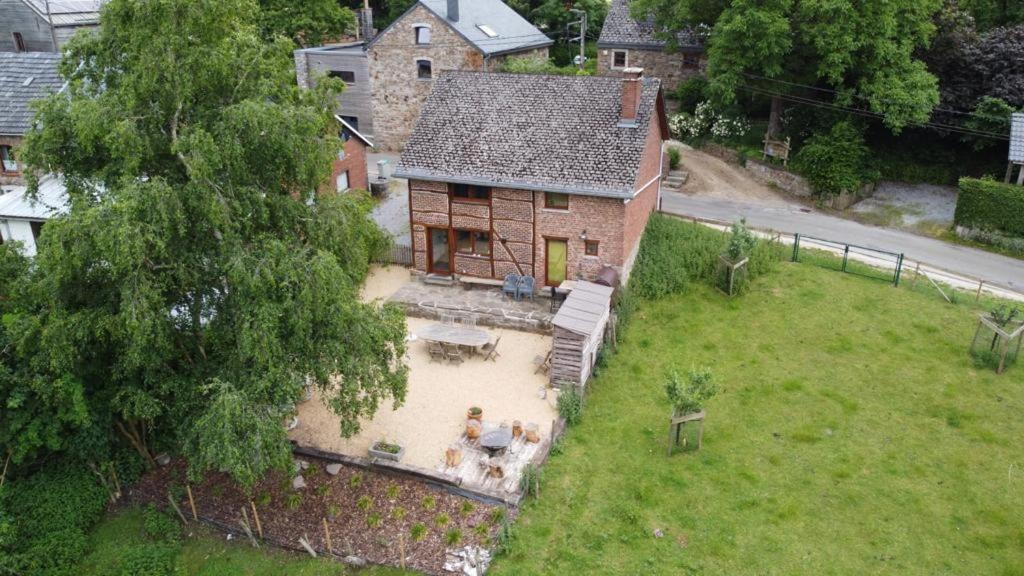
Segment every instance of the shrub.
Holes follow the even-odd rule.
[[[414,542],[418,542],[422,540],[426,537],[428,530],[426,526],[422,523],[417,523],[410,528],[411,536]]]
[[[524,494],[537,496],[539,492],[539,487],[542,477],[542,470],[531,462],[523,468],[520,480],[520,485]]]
[[[121,576],[170,576],[175,573],[175,562],[178,551],[177,547],[165,544],[144,544],[130,547],[122,556],[121,571]]]
[[[461,517],[465,517],[469,516],[475,509],[475,505],[472,502],[466,501],[462,503],[459,513]]]
[[[445,537],[445,541],[448,546],[456,546],[461,542],[462,538],[462,534],[461,530],[457,529],[451,529],[446,533]]]
[[[293,510],[297,509],[301,506],[302,502],[302,495],[296,492],[288,493],[285,499],[285,504],[287,508]]]
[[[728,244],[726,249],[726,253],[731,261],[735,263],[749,256],[758,243],[756,238],[746,227],[745,220],[742,219],[732,224]]]
[[[685,383],[677,371],[673,370],[668,373],[666,384],[666,394],[671,405],[677,414],[687,414],[701,411],[705,402],[714,396],[717,392],[717,387],[713,380],[712,374],[709,368],[701,368],[699,369],[691,369]]]
[[[406,517],[407,511],[404,507],[398,506],[391,512],[391,516],[396,520],[401,520]]]
[[[726,142],[741,138],[746,135],[750,128],[750,124],[745,119],[716,111],[710,102],[705,101],[697,105],[693,113],[681,112],[672,116],[669,120],[669,128],[673,137],[680,140],[700,142],[708,136],[719,142]]]
[[[372,508],[373,504],[373,500],[368,495],[364,495],[359,498],[357,502],[357,507],[364,512],[368,511]]]
[[[671,170],[675,170],[679,167],[681,160],[681,153],[679,149],[675,147],[669,147],[668,150],[669,162],[669,166]]]
[[[421,502],[421,506],[426,510],[430,511],[435,509],[436,505],[436,498],[432,495],[427,495],[422,498]]]
[[[395,483],[391,481],[386,488],[386,495],[389,500],[393,500],[397,499],[400,494],[401,488]]]
[[[578,423],[582,419],[583,405],[583,400],[581,395],[577,390],[575,386],[569,385],[559,393],[557,400],[557,406],[560,417],[564,419],[568,425],[572,426]]]
[[[378,528],[382,523],[382,519],[380,513],[375,512],[368,515],[367,520],[367,525],[371,528]]]
[[[672,95],[679,103],[679,110],[683,112],[693,113],[698,105],[706,99],[705,92],[708,82],[704,76],[692,76],[679,84],[676,90]]]
[[[148,538],[157,541],[165,541],[171,543],[175,543],[180,540],[182,530],[180,525],[176,520],[152,506],[148,506],[143,512],[143,518],[144,530]]]
[[[591,76],[594,72],[593,67],[585,67],[582,71],[576,66],[571,65],[563,66],[556,65],[552,59],[542,60],[536,58],[526,57],[512,57],[507,59],[501,67],[500,71],[506,73],[533,74],[561,75],[572,76]]]
[[[849,122],[843,121],[835,124],[828,133],[819,133],[811,136],[794,157],[792,167],[807,178],[815,194],[825,197],[858,190],[863,182],[876,178],[869,170],[870,150],[865,143],[862,132]]]
[[[986,179],[961,178],[959,182],[959,191],[954,218],[956,226],[1000,232],[1014,236],[1024,237],[1024,187],[1006,184]]]
[[[362,484],[363,479],[362,474],[357,472],[350,477],[349,482],[349,486],[354,489],[359,488]]]
[[[450,516],[446,513],[442,512],[434,518],[434,522],[439,526],[446,526],[450,521]]]
[[[636,295],[646,298],[655,298],[683,292],[691,281],[712,279],[718,255],[724,250],[725,238],[721,233],[700,225],[685,223],[670,217],[656,214],[652,216],[645,231],[630,282],[629,287]]]

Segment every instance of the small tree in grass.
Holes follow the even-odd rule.
[[[979,318],[979,323],[971,347],[971,353],[978,367],[990,367],[996,369],[997,373],[1002,373],[1007,366],[1015,362],[1020,352],[1024,330],[1024,320],[1020,319],[1021,313],[1018,308],[1001,304]]]
[[[746,266],[749,260],[749,256],[757,245],[758,241],[752,232],[746,227],[745,220],[742,219],[733,223],[725,253],[720,256],[719,261],[718,284],[719,289],[730,296],[740,291],[745,286],[747,279],[747,271]]]
[[[700,426],[698,433],[698,448],[701,446],[705,403],[717,394],[717,386],[714,381],[710,368],[703,367],[698,369],[691,369],[685,379],[675,370],[670,371],[665,384],[666,394],[673,409],[670,428],[669,456],[679,441],[682,427],[689,422],[699,422]],[[686,441],[684,436],[684,446]]]

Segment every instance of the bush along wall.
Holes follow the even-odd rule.
[[[954,222],[957,228],[993,231],[1016,237],[1024,237],[1024,186],[1011,185],[987,179],[962,178],[959,182],[959,193],[954,218]]]

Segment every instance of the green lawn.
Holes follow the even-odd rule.
[[[545,469],[541,497],[526,504],[508,553],[497,561],[492,574],[756,574],[760,575],[895,574],[1024,575],[1024,364],[1001,376],[975,368],[966,350],[975,327],[974,309],[949,305],[938,297],[808,265],[787,263],[754,282],[751,293],[730,301],[707,288],[695,287],[690,294],[642,304],[618,352],[591,385],[583,422],[573,429]],[[713,367],[721,392],[709,403],[703,450],[666,457],[668,409],[662,383],[666,368]]]
[[[354,570],[338,562],[313,558],[267,546],[260,550],[253,549],[247,542],[226,541],[225,535],[194,523],[189,529],[190,534],[184,538],[176,557],[176,574],[194,576],[279,576],[283,574],[290,576],[340,576],[344,575],[379,576],[404,574],[397,570],[376,569]],[[122,574],[124,556],[132,549],[147,545],[141,510],[130,510],[107,519],[93,532],[91,551],[82,561],[74,573],[84,576],[107,576]]]

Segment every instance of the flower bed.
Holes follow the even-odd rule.
[[[505,508],[485,504],[435,489],[422,482],[343,465],[335,476],[325,471],[330,462],[313,458],[303,458],[310,466],[301,472],[307,487],[294,491],[291,477],[273,472],[257,484],[249,496],[224,474],[208,474],[202,482],[191,486],[198,516],[202,520],[243,533],[239,523],[244,508],[256,533],[252,509],[256,507],[265,540],[282,547],[303,550],[298,538],[305,536],[320,555],[328,553],[323,524],[327,520],[334,555],[340,558],[355,556],[371,564],[401,566],[401,552],[404,547],[406,567],[432,574],[441,573],[447,550],[471,545],[488,547],[506,513]],[[144,475],[129,494],[133,502],[168,508],[168,493],[172,494],[186,517],[192,519],[186,488],[185,462],[177,460]]]

